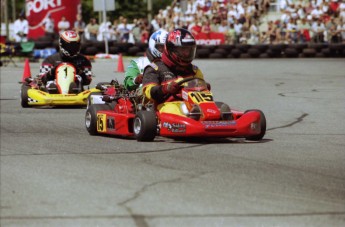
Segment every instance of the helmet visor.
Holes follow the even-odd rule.
[[[181,60],[185,62],[192,62],[190,61],[194,60],[196,51],[196,45],[191,45],[193,46],[177,46],[173,47],[172,52],[173,53]]]
[[[71,57],[72,56],[77,55],[80,51],[80,43],[78,42],[70,42],[72,43],[68,43],[65,48],[69,53]]]

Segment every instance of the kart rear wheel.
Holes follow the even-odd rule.
[[[111,110],[111,108],[109,105],[101,104],[95,104],[91,105],[87,108],[85,116],[85,124],[86,128],[90,135],[96,135],[98,134],[97,129],[97,112],[101,110]]]
[[[156,115],[154,111],[139,111],[136,115],[133,122],[133,128],[134,134],[138,142],[139,141],[153,141],[157,133],[157,122]]]
[[[21,105],[23,108],[27,108],[30,107],[28,103],[28,90],[31,88],[28,86],[23,84],[21,88]]]
[[[245,113],[254,111],[255,112],[259,112],[260,114],[260,127],[261,131],[260,134],[259,134],[252,136],[246,137],[246,140],[257,141],[261,140],[264,136],[266,131],[266,119],[264,114],[261,110],[253,109],[254,110],[249,110],[245,111]]]

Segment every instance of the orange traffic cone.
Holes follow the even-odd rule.
[[[124,72],[124,67],[123,62],[122,55],[120,52],[118,59],[117,73],[118,72]]]
[[[27,57],[25,60],[24,69],[23,73],[22,82],[26,82],[25,81],[26,78],[30,78],[31,76],[31,72],[29,63],[29,59]]]

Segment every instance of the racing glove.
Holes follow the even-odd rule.
[[[173,81],[174,82],[172,82],[162,85],[162,92],[165,94],[174,94],[178,93],[178,92],[180,88],[180,87],[177,83]]]
[[[138,85],[142,83],[143,77],[143,76],[144,75],[141,74],[137,75],[137,76],[134,81],[134,83]]]

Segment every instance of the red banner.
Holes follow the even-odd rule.
[[[217,45],[224,44],[225,42],[225,35],[222,33],[213,32],[209,33],[200,33],[194,36],[196,40],[197,45]]]
[[[81,7],[80,0],[26,0],[26,17],[28,21],[29,25],[29,31],[28,38],[32,38],[35,39],[44,36],[45,32],[44,27],[44,23],[49,14],[53,20],[55,25],[54,29],[56,33],[58,32],[57,27],[58,23],[61,19],[62,16],[65,16],[67,21],[69,21],[71,30],[74,26],[74,22],[76,18],[77,13],[81,13]]]

